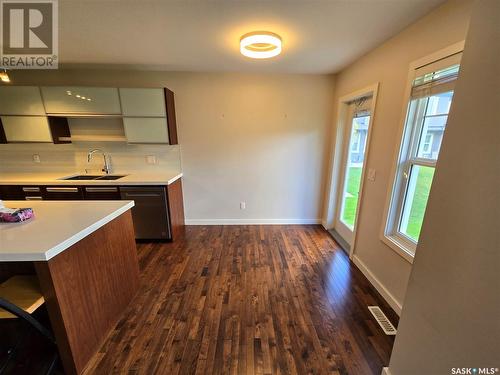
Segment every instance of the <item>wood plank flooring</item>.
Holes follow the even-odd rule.
[[[87,369],[86,374],[132,373],[139,374],[379,374],[388,363],[394,339],[385,335],[372,318],[366,305],[378,304],[393,319],[394,314],[330,236],[320,225],[295,226],[187,226],[185,235],[173,243],[150,243],[138,245],[141,274],[141,286],[138,294]]]

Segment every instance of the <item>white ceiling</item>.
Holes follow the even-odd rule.
[[[60,63],[70,66],[99,67],[110,67],[186,71],[226,71],[320,73],[334,73],[389,38],[440,4],[444,0],[322,0],[282,1],[231,0],[195,1],[125,0],[59,0],[59,47]],[[242,34],[257,30],[267,30],[280,34],[283,39],[283,54],[273,59],[256,61],[241,56],[239,52],[239,38]]]

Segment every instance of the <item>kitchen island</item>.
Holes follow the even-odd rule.
[[[130,209],[134,206],[134,201],[63,201],[4,201],[5,206],[14,208],[33,207],[35,217],[23,223],[0,223],[0,283],[16,274],[36,274],[43,294],[63,365],[66,374],[81,374],[136,293],[139,282],[139,271],[132,219]]]

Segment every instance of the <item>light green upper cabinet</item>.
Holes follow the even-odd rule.
[[[8,143],[29,142],[47,142],[52,143],[53,141],[47,117],[43,116],[2,116],[1,121],[6,138]]]
[[[161,143],[168,144],[169,140],[167,122],[166,118],[150,118],[128,117],[124,117],[123,121],[126,138],[128,143]]]
[[[135,117],[145,116],[146,117],[165,117],[166,115],[164,90],[160,88],[121,88],[119,89],[122,108],[122,112],[124,116]]]
[[[42,96],[47,114],[90,115],[121,115],[120,101],[117,87],[116,88],[76,87],[67,86],[63,87],[41,87]]]
[[[32,86],[0,86],[0,115],[39,115],[44,116],[45,112],[39,88]]]

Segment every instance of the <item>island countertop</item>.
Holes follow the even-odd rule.
[[[165,171],[163,172],[120,172],[112,173],[112,175],[125,175],[121,178],[116,180],[64,180],[63,178],[85,173],[63,173],[46,172],[20,173],[4,172],[0,173],[0,185],[62,185],[66,186],[107,185],[119,186],[124,185],[169,185],[183,176],[182,172],[174,171]]]
[[[33,208],[35,218],[19,223],[0,223],[0,261],[46,261],[52,258],[122,214],[134,206],[134,201],[117,201],[3,201],[5,206],[11,208]]]

